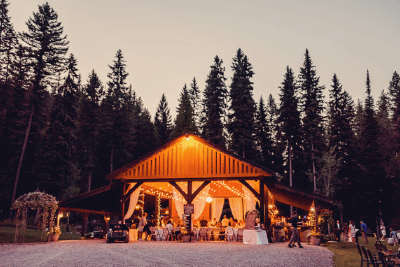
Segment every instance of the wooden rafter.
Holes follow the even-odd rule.
[[[259,201],[261,198],[260,194],[252,187],[244,180],[239,180],[245,187],[246,185],[246,188],[250,190]]]
[[[180,194],[184,197],[187,202],[188,202],[188,196],[177,183],[176,185],[176,182],[170,181],[169,183],[177,189]]]
[[[123,197],[122,195],[120,202],[125,202],[136,189],[140,187],[143,183],[144,182],[137,182]]]

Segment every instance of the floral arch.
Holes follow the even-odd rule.
[[[17,211],[14,219],[16,227],[15,236],[14,242],[18,242],[22,237],[22,242],[24,242],[25,234],[27,223],[27,217],[28,209],[37,210],[40,228],[42,231],[41,237],[41,241],[46,241],[46,228],[52,229],[54,225],[54,217],[56,213],[58,207],[58,203],[55,197],[51,195],[38,191],[33,192],[20,196],[13,204],[13,209]]]

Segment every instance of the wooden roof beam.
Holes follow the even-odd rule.
[[[137,182],[126,194],[121,197],[120,202],[124,203],[136,189],[137,189],[144,183],[142,182]]]
[[[212,182],[210,181],[205,181],[192,195],[192,200],[194,200],[199,193],[209,184]]]
[[[239,180],[243,185],[253,193],[258,200],[261,200],[261,197],[259,193],[252,187],[245,181],[247,180]]]
[[[184,197],[187,202],[191,202],[187,200],[189,200],[188,194],[186,194],[176,182],[172,181],[168,182],[177,189],[179,193],[181,193],[183,197]]]

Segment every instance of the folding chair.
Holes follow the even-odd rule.
[[[225,230],[225,238],[226,236],[225,240],[228,241],[233,241],[234,237],[233,227],[232,229],[232,227],[226,227]]]
[[[362,248],[363,246],[357,243],[356,246],[357,244],[357,248],[359,253],[361,257],[361,266],[363,266],[363,263],[366,262],[367,262],[368,265],[368,259],[365,254],[364,256],[362,250],[361,246]]]

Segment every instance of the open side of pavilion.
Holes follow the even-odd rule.
[[[332,200],[322,196],[309,193],[278,183],[273,171],[238,156],[197,136],[188,134],[179,137],[144,156],[111,173],[107,177],[111,184],[60,202],[58,211],[68,211],[81,212],[85,221],[90,213],[102,214],[106,217],[118,216],[122,219],[130,218],[137,206],[140,192],[155,195],[161,198],[169,199],[170,217],[182,217],[183,211],[183,204],[194,204],[194,220],[204,217],[211,219],[220,217],[224,200],[228,197],[233,215],[239,220],[243,219],[245,213],[249,210],[255,209],[258,202],[260,222],[267,226],[271,223],[268,214],[276,201],[308,211],[313,203],[317,206],[326,207],[333,204]],[[211,203],[206,202],[207,198],[212,199]]]

